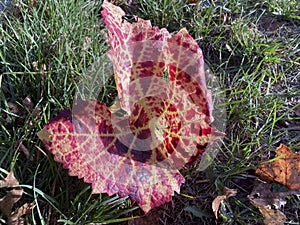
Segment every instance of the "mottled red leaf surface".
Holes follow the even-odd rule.
[[[111,48],[108,54],[114,66],[115,79],[117,86],[120,106],[125,113],[112,112],[104,103],[100,103],[94,100],[88,101],[77,101],[71,111],[62,111],[59,116],[51,120],[39,134],[40,138],[57,161],[61,162],[69,171],[70,175],[77,176],[92,184],[94,193],[107,193],[111,195],[130,196],[145,212],[170,200],[175,191],[179,193],[180,187],[185,180],[179,171],[186,163],[193,163],[205,150],[206,146],[214,142],[221,135],[208,125],[212,120],[211,112],[212,108],[211,93],[206,87],[205,81],[203,56],[200,48],[184,28],[172,37],[167,30],[151,26],[151,22],[135,17],[136,22],[129,22],[124,19],[125,12],[104,0],[102,15],[109,32],[109,39]]]
[[[136,17],[137,22],[129,22],[121,18],[126,15],[123,10],[104,0],[102,14],[108,29],[111,49],[108,54],[114,65],[115,77],[119,95],[121,107],[130,115],[138,111],[137,106],[137,101],[147,111],[152,111],[156,107],[149,106],[155,101],[157,105],[164,104],[160,109],[159,115],[174,114],[168,111],[168,105],[172,105],[180,122],[180,134],[173,135],[180,139],[176,148],[178,152],[188,152],[181,164],[186,163],[186,158],[191,162],[197,158],[198,154],[202,154],[208,143],[220,137],[221,134],[214,131],[208,124],[213,121],[212,114],[212,105],[211,92],[206,88],[204,66],[204,61],[202,52],[195,40],[189,35],[186,29],[182,29],[175,35],[171,36],[165,28],[161,29],[152,26],[150,22]],[[166,74],[168,75],[169,81],[162,77]],[[148,115],[149,121],[154,116]],[[188,156],[192,156],[191,160]]]
[[[184,179],[177,169],[172,165],[170,160],[165,160],[165,156],[160,146],[152,150],[139,151],[134,149],[134,141],[131,146],[127,146],[120,141],[131,134],[130,124],[124,125],[128,120],[122,117],[117,121],[112,124],[111,120],[112,116],[106,105],[95,101],[82,101],[73,107],[73,115],[68,111],[62,111],[59,116],[51,120],[39,134],[49,151],[55,156],[55,160],[61,162],[69,171],[70,175],[77,176],[84,179],[85,182],[92,183],[93,193],[108,193],[109,195],[118,194],[121,196],[129,195],[132,200],[136,201],[143,210],[147,212],[152,208],[160,205],[171,200],[174,191],[179,192],[180,186],[184,181]]]

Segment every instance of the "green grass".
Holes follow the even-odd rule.
[[[253,170],[261,160],[274,155],[274,150],[280,143],[284,143],[296,151],[300,151],[300,118],[295,113],[296,107],[300,107],[300,5],[298,0],[263,1],[223,0],[210,4],[207,0],[191,6],[184,1],[155,1],[137,0],[134,5],[119,4],[130,13],[134,13],[160,27],[166,27],[171,32],[175,32],[184,26],[198,42],[204,53],[205,61],[213,73],[220,87],[214,91],[214,95],[225,98],[225,101],[216,101],[215,109],[226,109],[225,139],[213,148],[218,154],[211,165],[204,171],[199,171],[199,164],[194,165],[183,173],[187,179],[181,190],[182,194],[174,196],[172,202],[159,208],[162,224],[213,224],[215,220],[211,210],[211,202],[222,190],[224,186],[238,189],[238,194],[226,202],[227,211],[223,213],[217,224],[260,224],[263,218],[257,209],[248,202],[247,196],[251,191],[255,177]],[[42,152],[46,149],[35,135],[59,110],[70,107],[80,88],[78,84],[89,72],[91,65],[105,54],[109,47],[105,28],[99,14],[102,1],[89,1],[45,0],[31,5],[31,1],[18,1],[18,6],[7,13],[0,16],[0,104],[1,110],[0,127],[0,178],[4,177],[7,171],[13,170],[24,189],[25,193],[18,206],[26,202],[35,202],[33,213],[26,216],[26,224],[55,224],[59,221],[63,224],[83,224],[93,222],[120,222],[140,213],[128,199],[104,195],[91,195],[91,187],[74,177],[70,177],[60,164],[55,162],[50,154]],[[101,92],[96,97],[100,100],[110,104],[116,94],[111,73],[99,78],[98,86],[106,83]],[[289,199],[285,211],[289,224],[299,224],[300,220],[295,215],[300,214],[299,198],[294,196]],[[22,152],[16,151],[16,142],[22,142],[31,155],[27,159]],[[29,95],[33,105],[29,107],[24,100]],[[0,215],[0,223],[5,223],[6,218]],[[217,122],[223,120],[215,114]],[[1,190],[1,197],[6,193]]]

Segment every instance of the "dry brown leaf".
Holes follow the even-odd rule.
[[[289,195],[294,194],[300,194],[300,190],[290,190],[286,192],[272,192],[271,189],[272,185],[268,183],[258,180],[255,185],[250,195],[248,195],[248,198],[252,204],[256,207],[257,207],[264,217],[264,224],[267,225],[283,225],[286,220],[286,218],[284,214],[279,210],[285,206],[286,202],[285,198]]]
[[[34,205],[33,204],[29,204],[27,203],[20,207],[13,213],[12,212],[13,207],[15,203],[19,201],[21,198],[23,193],[23,189],[20,187],[15,187],[20,184],[11,171],[4,180],[0,180],[0,188],[13,188],[12,190],[8,191],[4,197],[0,199],[0,210],[8,219],[8,225],[23,225],[24,221],[22,217],[24,214],[29,213],[32,209]]]
[[[21,217],[26,214],[32,212],[30,211],[34,208],[34,204],[32,203],[26,203],[15,211],[8,219],[8,224],[11,225],[23,225],[24,223],[24,218]]]
[[[212,209],[216,218],[217,220],[218,218],[218,214],[220,206],[223,200],[227,199],[228,198],[236,195],[237,191],[236,189],[231,189],[224,187],[224,191],[223,195],[219,196],[218,196],[213,200],[212,205]]]
[[[10,172],[4,180],[0,180],[0,188],[9,187],[15,187],[13,186],[19,185],[19,183],[17,179],[15,177],[13,173],[14,172]]]
[[[19,201],[22,196],[23,192],[23,189],[21,188],[16,188],[9,191],[8,191],[4,197],[0,199],[0,210],[5,216],[10,217],[11,212],[14,204],[18,201]]]
[[[20,199],[23,193],[23,192],[22,188],[15,188],[10,191],[8,191],[4,197],[0,199],[0,210],[5,216],[9,217],[10,214],[14,204],[15,203]],[[19,184],[18,180],[15,177],[13,173],[14,172],[10,172],[4,180],[0,180],[0,188],[4,188],[7,187],[9,188],[14,187]]]
[[[266,164],[262,164],[257,168],[256,172],[261,179],[268,181],[274,181],[282,184],[291,189],[300,189],[300,154],[292,152],[287,146],[281,144],[276,150],[276,157],[281,157],[270,163]]]
[[[259,211],[261,212],[264,217],[264,221],[263,221],[265,225],[284,225],[284,224],[286,220],[286,216],[280,210],[276,210],[266,207],[259,207]]]

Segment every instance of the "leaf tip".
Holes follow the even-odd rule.
[[[51,141],[50,135],[52,135],[44,128],[38,132],[37,135],[40,140],[49,142],[50,141]]]

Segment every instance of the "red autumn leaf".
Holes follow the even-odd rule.
[[[115,77],[120,100],[121,107],[130,115],[133,113],[137,102],[144,101],[145,108],[149,107],[149,97],[158,104],[171,104],[176,108],[176,112],[181,121],[180,138],[177,148],[187,152],[189,156],[193,155],[191,162],[195,160],[198,154],[202,154],[207,144],[217,138],[222,134],[216,132],[208,125],[213,119],[211,115],[212,107],[211,91],[206,88],[204,66],[204,62],[202,52],[195,40],[189,35],[186,29],[182,29],[175,35],[170,35],[166,29],[160,29],[157,27],[152,27],[150,21],[146,21],[140,18],[136,18],[137,22],[129,22],[123,19],[125,13],[122,9],[104,0],[102,14],[104,21],[108,28],[111,50],[107,53],[114,65]],[[166,81],[163,77],[167,72],[170,82]],[[161,110],[160,114],[168,114],[166,108]]]
[[[160,152],[163,145],[159,146],[154,150],[150,150],[138,151],[134,149],[134,144],[128,148],[121,140],[131,134],[130,124],[126,124],[127,120],[122,117],[119,118],[115,117],[114,124],[111,121],[112,115],[108,109],[104,104],[93,101],[82,101],[73,107],[73,116],[70,111],[62,111],[59,116],[51,120],[39,134],[39,136],[58,162],[63,163],[64,167],[69,169],[70,175],[77,176],[87,182],[92,183],[93,193],[107,193],[111,195],[118,193],[121,196],[130,196],[132,200],[136,201],[143,210],[147,212],[152,208],[160,205],[171,200],[174,191],[179,192],[180,186],[185,180],[182,176],[166,157],[164,152]]]
[[[104,0],[102,15],[109,32],[109,38],[111,49],[108,53],[108,55],[114,64],[115,76],[116,81],[121,103],[123,109],[129,112],[133,102],[145,96],[146,90],[149,97],[152,92],[156,94],[158,83],[163,76],[164,72],[168,71],[168,74],[172,82],[171,88],[179,86],[187,92],[194,103],[201,107],[197,108],[207,117],[207,122],[211,122],[211,117],[212,103],[210,91],[206,89],[204,65],[203,54],[197,43],[188,33],[186,29],[182,29],[176,34],[171,36],[165,28],[152,27],[151,22],[138,18],[137,22],[130,23],[123,19],[125,12],[120,8]],[[181,95],[173,90],[171,94]]]
[[[123,19],[125,14],[119,7],[104,1],[102,14],[109,31],[109,38],[111,49],[108,54],[114,66],[115,77],[120,101],[120,106],[127,113],[121,116],[117,113],[113,113],[102,103],[95,101],[79,101],[73,107],[72,111],[62,111],[59,116],[51,120],[39,134],[40,138],[57,161],[61,162],[71,175],[77,176],[92,184],[94,193],[106,193],[110,195],[129,196],[146,212],[153,208],[171,200],[174,191],[179,192],[184,179],[178,170],[186,164],[193,161],[204,152],[206,146],[221,135],[208,125],[212,120],[211,112],[212,108],[211,95],[205,84],[203,56],[201,50],[197,44],[184,28],[172,37],[167,30],[151,26],[150,21],[146,21],[136,17],[136,22],[131,23]]]

